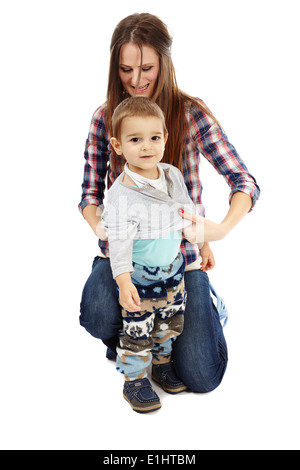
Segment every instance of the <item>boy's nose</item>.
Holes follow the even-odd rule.
[[[144,141],[142,145],[142,149],[143,151],[145,150],[149,150],[151,147],[151,142],[149,141]]]

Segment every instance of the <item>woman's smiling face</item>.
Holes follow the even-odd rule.
[[[142,46],[142,67],[141,64],[141,51],[138,45],[133,43],[126,43],[121,47],[119,61],[119,76],[124,88],[130,96],[142,96],[152,98],[154,93],[158,77],[160,64],[158,55],[152,47],[145,45]],[[138,79],[141,67],[140,80],[138,84]]]

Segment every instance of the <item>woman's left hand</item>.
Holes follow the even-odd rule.
[[[203,243],[213,241],[221,240],[227,235],[228,231],[224,222],[220,223],[216,223],[212,221],[201,216],[190,213],[187,213],[180,209],[179,212],[182,217],[193,222],[191,225],[183,229],[183,233],[186,239],[192,243]]]

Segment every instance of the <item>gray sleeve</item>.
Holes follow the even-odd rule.
[[[130,273],[134,271],[132,263],[132,258],[133,240],[137,232],[138,226],[137,221],[129,221],[125,214],[127,213],[108,203],[102,215],[102,223],[107,232],[109,245],[110,261],[114,279],[115,278],[122,273],[128,272]]]
[[[126,234],[126,238],[115,238],[111,231],[109,229],[108,234],[110,261],[114,279],[119,275],[127,272],[131,273],[134,271],[132,261],[133,239],[137,230],[137,226],[129,226],[126,232],[125,231],[122,233]]]

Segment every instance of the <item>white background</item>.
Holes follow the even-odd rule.
[[[234,449],[299,449],[299,327],[299,227],[298,223],[299,133],[299,30],[297,1],[257,0],[191,0],[187,2],[153,0],[149,2],[86,0],[19,1],[1,2],[0,12],[1,56],[1,324],[0,338],[1,358],[0,446],[4,449]],[[231,318],[225,331],[230,355],[228,370],[221,387],[207,395],[186,393],[174,397],[159,391],[163,406],[159,412],[143,416],[133,412],[122,396],[122,377],[106,359],[104,346],[79,326],[78,315],[82,288],[89,274],[93,257],[98,253],[97,240],[77,209],[81,193],[84,145],[93,111],[105,100],[111,35],[116,24],[126,15],[145,11],[158,15],[169,27],[174,36],[173,55],[179,86],[187,92],[204,99],[223,126],[261,188],[261,198],[256,207],[224,241],[212,244],[217,264],[210,278],[228,306]],[[220,222],[227,212],[229,188],[205,160],[202,165],[205,204],[208,218]]]

